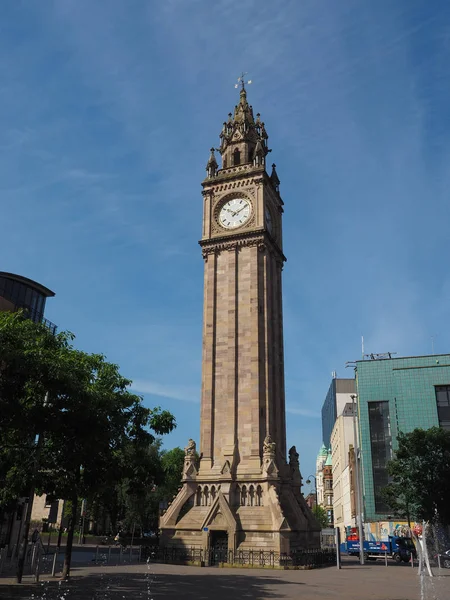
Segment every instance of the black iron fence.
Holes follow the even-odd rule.
[[[226,564],[232,566],[282,568],[315,568],[336,565],[336,551],[332,549],[320,549],[298,550],[287,553],[254,549],[242,550],[225,550],[193,548],[147,546],[142,548],[142,559],[152,562],[187,564],[191,563],[198,564],[213,565]]]

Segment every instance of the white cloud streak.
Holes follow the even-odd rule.
[[[147,394],[154,396],[158,396],[175,400],[198,403],[199,401],[199,390],[188,386],[179,386],[167,384],[163,384],[148,380],[135,379],[130,387],[130,389],[138,393]]]

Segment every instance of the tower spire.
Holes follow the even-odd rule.
[[[246,85],[250,84],[251,80],[245,80],[246,73],[244,71],[239,78],[235,88],[240,88],[239,95],[239,102],[235,107],[234,112],[228,115],[228,121],[224,122],[220,136],[220,146],[219,150],[222,160],[222,168],[225,169],[242,164],[252,167],[264,167],[266,154],[270,151],[267,144],[268,136],[259,114],[255,122],[252,106],[248,104]]]

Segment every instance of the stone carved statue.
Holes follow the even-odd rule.
[[[272,440],[271,436],[267,435],[264,440],[263,445],[263,453],[266,454],[274,455],[275,454],[275,450],[276,444]]]
[[[289,450],[289,464],[293,467],[299,467],[299,455],[297,451],[295,446],[292,446]]]
[[[185,453],[183,473],[183,479],[190,479],[195,478],[197,471],[196,458],[196,445],[195,440],[189,439],[188,444],[185,448]]]
[[[195,458],[196,446],[195,440],[189,439],[188,444],[185,448],[185,457],[188,458]]]

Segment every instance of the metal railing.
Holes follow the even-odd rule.
[[[230,565],[279,568],[279,567],[292,568],[300,567],[313,568],[336,565],[336,551],[332,549],[320,549],[298,550],[287,553],[255,549],[241,550],[232,550],[193,548],[147,546],[142,548],[142,559],[150,561],[168,563],[202,563],[210,565],[226,564]]]
[[[72,549],[72,567],[91,565],[116,565],[137,564],[141,562],[142,546],[107,546],[79,547],[74,545]],[[45,548],[42,543],[31,543],[28,548],[25,558],[24,575],[33,575],[37,582],[40,575],[49,575],[56,576],[62,571],[65,552],[65,547],[59,548],[55,547]],[[18,559],[18,551],[16,546],[9,548],[0,548],[0,576],[12,577],[17,573]]]
[[[47,329],[49,329],[52,334],[55,335],[57,330],[57,326],[49,320],[45,318],[43,313],[36,310],[30,307],[26,306],[15,305],[15,310],[22,310],[26,316],[34,322],[43,324]],[[2,291],[0,288],[0,296],[2,296]]]

